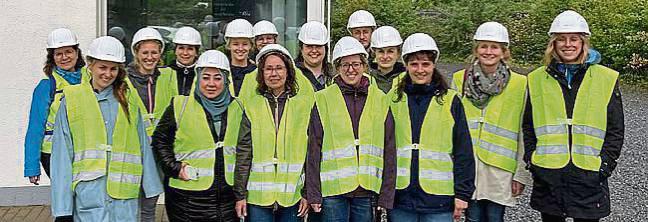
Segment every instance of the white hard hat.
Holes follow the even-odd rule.
[[[226,55],[220,51],[216,50],[208,50],[201,54],[198,59],[196,64],[196,68],[205,68],[209,67],[216,68],[228,71],[229,73],[230,69],[229,61]]]
[[[422,51],[435,51],[437,55],[436,56],[434,63],[436,63],[439,57],[440,53],[439,49],[434,39],[430,36],[426,34],[422,33],[414,33],[405,39],[402,48],[402,59],[405,60],[405,56],[411,53]]]
[[[506,44],[510,43],[509,38],[508,31],[506,27],[501,24],[497,22],[487,22],[480,25],[476,31],[474,35],[473,40],[480,41],[489,41],[501,43],[506,43]]]
[[[284,47],[278,44],[270,44],[263,47],[256,56],[256,63],[259,64],[260,59],[267,54],[273,52],[279,52],[285,55],[289,58],[290,61],[294,60],[288,50]]]
[[[335,61],[340,58],[347,56],[359,54],[363,55],[366,59],[368,56],[368,54],[364,47],[358,40],[354,38],[349,36],[344,36],[346,37],[343,37],[335,44],[333,52],[333,61]]]
[[[253,26],[253,32],[255,37],[260,35],[271,34],[278,35],[278,32],[274,24],[270,22],[265,20],[262,20],[258,22]]]
[[[54,30],[48,35],[47,44],[47,48],[49,49],[53,49],[67,46],[71,46],[78,45],[79,43],[75,34],[70,30],[66,28],[59,28]]]
[[[403,42],[403,41],[398,30],[393,27],[389,26],[382,26],[377,29],[372,33],[371,40],[371,48],[382,48],[396,46],[400,46]]]
[[[589,27],[587,22],[583,16],[576,12],[571,10],[567,10],[558,15],[553,21],[550,29],[548,33],[550,35],[556,33],[584,33],[587,35],[591,35]]]
[[[243,19],[236,19],[227,24],[227,26],[225,32],[225,38],[253,38],[254,36],[252,23],[251,25],[247,20]]]
[[[298,39],[304,44],[311,45],[324,45],[329,42],[329,38],[328,31],[325,25],[320,22],[316,21],[311,21],[302,25],[299,31]]]
[[[186,26],[177,30],[173,40],[173,43],[177,44],[192,45],[201,46],[201,36],[199,32],[195,29],[191,27]]]
[[[111,36],[102,36],[92,41],[89,46],[89,50],[87,56],[91,57],[95,59],[114,62],[119,63],[125,63],[125,50],[121,42],[117,39]]]
[[[361,27],[376,27],[376,23],[373,15],[369,12],[365,10],[358,10],[356,11],[350,15],[347,25],[347,29],[349,29]]]
[[[135,54],[136,52],[135,47],[139,42],[147,40],[154,40],[158,41],[161,45],[161,51],[165,51],[164,50],[165,45],[161,35],[156,29],[149,27],[144,27],[136,32],[133,37],[131,47],[132,53]]]

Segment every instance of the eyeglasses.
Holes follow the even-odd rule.
[[[354,62],[352,63],[345,63],[341,65],[343,71],[344,70],[349,70],[350,67],[352,67],[354,71],[355,69],[356,71],[360,69],[363,64],[364,63],[358,62]]]
[[[274,67],[265,67],[263,68],[263,72],[266,74],[272,74],[274,72],[278,73],[277,74],[281,72],[282,74],[286,69],[286,67],[284,66],[278,66]]]

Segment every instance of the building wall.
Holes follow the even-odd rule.
[[[98,32],[97,25],[97,4],[100,0],[93,1],[89,0],[80,1],[70,0],[31,0],[9,1],[1,0],[0,5],[0,68],[0,94],[5,95],[0,110],[0,158],[0,189],[10,187],[32,186],[23,175],[24,145],[24,138],[27,127],[32,93],[39,80],[44,76],[41,70],[45,59],[46,53],[45,49],[47,36],[51,30],[61,27],[69,28],[77,34],[82,50],[86,51],[89,42],[96,37]],[[50,184],[43,172],[41,177],[42,181],[41,186]],[[1,199],[7,200],[5,194],[0,190]]]

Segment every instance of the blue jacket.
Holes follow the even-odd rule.
[[[454,209],[454,197],[468,202],[469,201],[475,188],[474,184],[475,170],[473,153],[471,139],[464,112],[463,107],[459,98],[455,97],[452,101],[451,112],[455,122],[453,130],[453,152],[452,154],[454,166],[454,184],[455,196],[439,195],[433,195],[425,193],[419,185],[419,169],[418,150],[413,150],[412,155],[410,184],[407,188],[400,190],[396,190],[394,207],[400,209],[418,213],[437,213],[452,212]],[[406,77],[407,84],[404,91],[407,95],[412,134],[412,143],[419,143],[422,124],[430,102],[436,102],[436,99],[432,100],[437,91],[438,86],[434,84],[426,85],[412,85],[409,77]],[[438,71],[433,74],[437,75]]]
[[[57,216],[73,215],[76,221],[138,221],[139,210],[137,198],[122,200],[113,199],[106,193],[106,175],[94,180],[79,182],[75,190],[71,190],[72,180],[72,165],[74,154],[73,145],[66,108],[66,101],[63,97],[56,119],[53,140],[53,147],[51,159],[52,197],[52,215]],[[141,114],[137,112],[138,118],[138,131],[143,164],[142,188],[144,196],[151,197],[159,195],[163,190],[158,171],[143,123]],[[112,144],[112,135],[115,125],[119,104],[112,92],[112,86],[96,94],[106,129],[108,144]]]

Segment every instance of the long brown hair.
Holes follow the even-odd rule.
[[[561,60],[558,54],[556,53],[555,44],[559,36],[559,34],[552,34],[545,51],[543,59],[543,64],[548,67],[551,63],[553,59],[560,62]],[[589,37],[581,33],[580,38],[583,42],[582,51],[578,58],[578,63],[581,64],[585,63],[588,57],[588,53],[590,46],[590,44]]]
[[[443,97],[448,91],[450,87],[444,76],[440,72],[435,66],[433,71],[431,83],[429,84],[435,84],[437,88],[436,94],[435,95],[437,104],[443,104]],[[415,59],[423,60],[426,59],[430,61],[434,62],[437,56],[435,51],[421,51],[412,53],[405,56],[404,59],[405,64]],[[407,74],[398,84],[396,89],[397,97],[393,102],[400,102],[403,98],[405,86],[406,86],[408,82],[412,82],[408,71]]]
[[[54,69],[56,66],[54,58],[54,53],[55,49],[51,48],[47,49],[46,61],[44,64],[43,71],[46,76],[51,78],[52,77],[52,73]],[[81,50],[78,46],[79,45],[72,45],[74,46],[70,46],[77,52],[77,60],[75,66],[75,70],[78,70],[77,71],[86,65],[86,63],[84,62]]]
[[[130,123],[129,105],[127,95],[129,89],[128,85],[125,80],[127,73],[124,64],[120,63],[118,65],[118,73],[113,83],[112,82],[113,90],[113,94],[121,106],[124,111],[129,122]],[[89,64],[88,66],[92,66],[97,60],[89,56],[85,58]]]
[[[299,87],[296,81],[296,77],[295,66],[294,68],[293,63],[289,58],[289,57],[279,52],[269,52],[259,59],[259,64],[258,66],[256,79],[257,83],[257,93],[262,95],[265,92],[269,90],[268,86],[265,84],[264,77],[263,68],[265,65],[267,59],[270,55],[274,55],[279,57],[283,62],[286,67],[286,71],[287,73],[285,85],[286,89],[290,89],[291,93],[295,94],[299,91]]]

